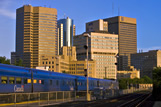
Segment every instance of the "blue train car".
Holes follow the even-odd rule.
[[[38,92],[57,91],[77,91],[86,90],[86,77],[73,75],[66,74],[54,72],[45,71],[36,69],[33,69],[16,66],[3,64],[0,64],[0,93],[6,93],[25,92]],[[104,87],[108,88],[112,84],[116,84],[117,82],[110,80],[99,79],[93,78],[89,78],[89,90],[93,90],[95,86],[96,87]],[[119,87],[116,85],[112,85],[116,87],[114,88]]]

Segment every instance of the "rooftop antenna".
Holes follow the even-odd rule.
[[[114,16],[114,3],[112,1],[112,16]]]
[[[24,0],[23,1],[23,7],[24,5]]]
[[[120,16],[120,7],[118,7],[118,16]]]
[[[64,20],[66,16],[66,15],[64,12]]]

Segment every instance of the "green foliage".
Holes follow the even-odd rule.
[[[160,67],[156,67],[153,71],[153,95],[155,99],[156,100],[157,100],[161,101],[161,91],[160,93],[161,87],[161,68]]]
[[[152,79],[147,76],[145,76],[139,79],[137,78],[132,79],[128,78],[124,78],[119,80],[119,88],[122,89],[127,89],[130,85],[134,84],[132,85],[143,84],[152,84]]]
[[[144,83],[147,83],[152,84],[152,79],[151,78],[147,76],[143,76]]]
[[[5,56],[1,57],[0,58],[0,63],[5,64],[10,64],[10,60],[8,58],[7,60]]]
[[[17,66],[20,66],[25,67],[24,63],[23,65],[23,60],[21,58],[17,61],[19,62],[15,61],[15,65]]]
[[[127,79],[123,78],[124,79],[120,79],[119,82],[119,88],[122,89],[127,89]]]
[[[65,71],[65,70],[61,72],[63,73],[68,73]]]

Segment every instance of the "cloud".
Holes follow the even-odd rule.
[[[13,19],[16,19],[16,13],[9,10],[9,8],[13,1],[9,0],[1,0],[0,7],[0,15],[2,16],[6,16]]]
[[[143,48],[138,48],[138,53],[140,49],[141,50],[144,52],[148,52],[150,50],[161,50],[161,46],[153,46],[155,47]]]
[[[0,15],[6,16],[13,19],[16,19],[16,13],[14,12],[8,11],[10,10],[2,9],[0,7]]]

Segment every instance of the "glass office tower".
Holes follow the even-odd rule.
[[[58,30],[59,44],[59,50],[64,46],[69,46],[69,47],[73,46],[73,37],[75,34],[75,25],[73,25],[73,20],[68,17],[66,19],[62,19],[58,20],[57,25],[58,23]]]

